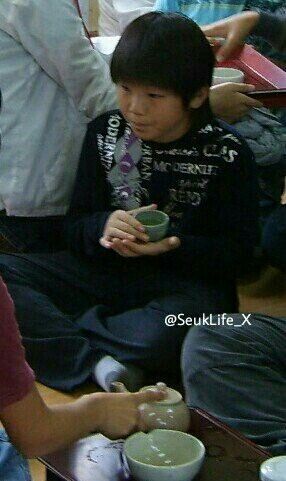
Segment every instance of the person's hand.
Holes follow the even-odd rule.
[[[261,102],[246,95],[249,92],[254,91],[254,86],[249,84],[229,83],[231,82],[213,86],[210,90],[210,102],[211,108],[215,116],[224,120],[229,123],[232,123],[239,120],[243,116],[252,108],[257,107],[262,107],[263,105]]]
[[[134,216],[139,212],[144,211],[153,210],[157,208],[156,204],[151,204],[151,205],[128,211],[121,210],[117,210],[112,213],[109,217],[105,225],[103,235],[99,241],[102,246],[108,249],[112,248],[112,239],[115,238],[124,239],[134,241],[148,242],[149,238],[147,234],[145,233],[144,228],[140,222],[136,220]]]
[[[164,399],[165,395],[164,391],[157,389],[142,392],[132,393],[96,393],[83,397],[81,401],[90,403],[88,408],[89,414],[86,420],[90,426],[90,432],[95,431],[100,432],[110,438],[115,439],[126,436],[135,431],[144,430],[144,425],[140,418],[140,411],[138,408],[141,404],[151,402],[158,401]]]
[[[207,37],[224,37],[226,40],[218,50],[216,55],[218,62],[228,58],[240,45],[244,43],[245,39],[252,31],[258,22],[260,16],[258,12],[248,11],[228,17],[229,18],[201,27]]]
[[[120,255],[124,257],[156,256],[162,254],[175,249],[179,247],[181,243],[179,237],[171,237],[155,242],[141,243],[137,242],[133,242],[129,240],[125,239],[123,240],[116,238],[113,239],[110,247]]]

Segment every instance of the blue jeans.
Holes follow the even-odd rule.
[[[29,471],[28,463],[26,459],[21,456],[10,442],[8,437],[5,431],[1,430],[0,433],[0,481],[32,481]]]

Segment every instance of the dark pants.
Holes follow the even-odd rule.
[[[37,253],[58,251],[64,249],[64,242],[62,234],[64,216],[34,217],[22,217],[6,216],[4,212],[0,210],[0,251],[5,252],[32,252]]]
[[[56,254],[28,255],[0,255],[0,272],[14,301],[18,320],[25,347],[28,360],[34,369],[39,380],[45,384],[59,389],[70,390],[89,378],[94,362],[107,353],[122,362],[130,362],[154,374],[155,379],[178,375],[180,350],[187,328],[179,327],[167,327],[164,321],[166,314],[184,313],[189,316],[204,312],[209,313],[217,313],[237,308],[236,290],[233,282],[204,281],[184,278],[158,268],[155,260],[147,263],[145,259],[138,260],[119,258],[123,260],[115,266],[112,262],[102,264],[77,258],[66,252]]]
[[[286,271],[286,205],[279,205],[268,218],[264,226],[262,240],[262,247],[264,252],[267,257],[268,261],[274,266]]]
[[[243,324],[239,327],[221,326],[195,327],[188,334],[185,340],[182,356],[183,379],[186,391],[188,405],[203,408],[224,422],[259,444],[276,454],[286,454],[286,358],[285,354],[286,336],[286,320],[274,318],[257,314],[252,314],[250,320],[252,326],[243,323],[244,319],[241,314],[232,314],[236,324]]]

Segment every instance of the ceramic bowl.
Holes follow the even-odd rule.
[[[125,441],[124,448],[124,453],[127,459],[128,465],[132,476],[139,481],[191,481],[198,473],[202,465],[205,454],[205,448],[202,442],[192,435],[172,430],[158,430],[156,429],[147,434],[141,432],[132,435]]]
[[[244,73],[240,70],[232,68],[222,67],[217,67],[215,68],[214,68],[212,84],[216,85],[228,82],[243,83],[244,81]]]

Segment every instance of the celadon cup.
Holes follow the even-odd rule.
[[[162,239],[166,236],[169,224],[169,216],[165,213],[161,211],[157,210],[152,210],[148,211],[143,211],[136,214],[135,217],[143,226],[145,230],[145,233],[149,236],[149,240],[153,242],[158,241]]]
[[[241,70],[233,68],[225,67],[215,67],[213,72],[212,85],[217,85],[222,84],[227,82],[242,83],[244,82],[244,74]]]
[[[124,451],[131,474],[138,481],[191,481],[198,473],[202,466],[205,455],[205,448],[202,442],[192,435],[172,430],[164,430],[156,429],[147,434],[142,432],[134,434],[128,437],[124,444]]]

